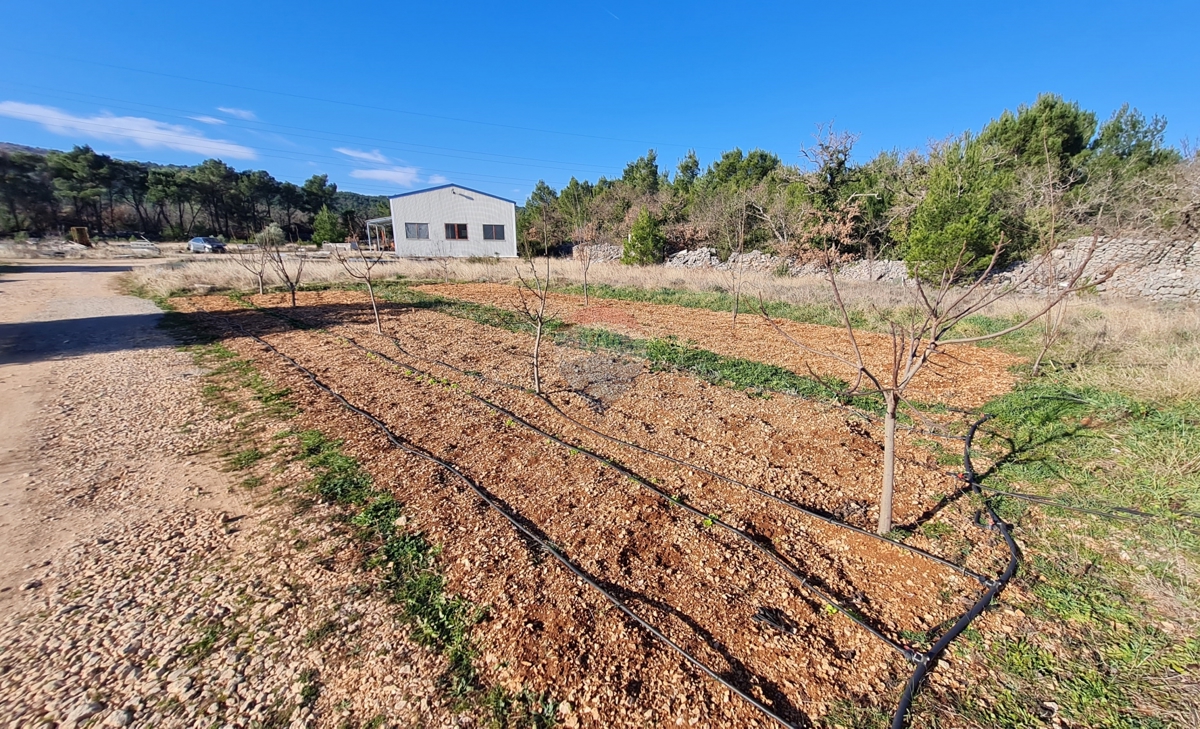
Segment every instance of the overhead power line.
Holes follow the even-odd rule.
[[[83,59],[56,53],[56,60],[103,67],[166,78],[288,98],[405,115],[409,116],[535,133],[596,140],[643,144],[658,147],[694,148],[697,146],[670,142],[661,142],[570,132],[433,114],[408,110],[306,95],[240,85],[108,63],[91,59]],[[37,55],[45,50],[21,49],[28,53]],[[9,50],[19,50],[11,45]]]

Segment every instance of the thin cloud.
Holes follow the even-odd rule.
[[[335,151],[352,158],[364,161],[385,164],[390,160],[378,150],[365,151],[348,148],[340,148],[334,148]]]
[[[54,133],[66,136],[80,135],[103,140],[132,142],[146,149],[171,149],[218,157],[238,159],[254,159],[258,156],[253,149],[230,141],[209,138],[199,131],[184,126],[165,123],[143,117],[117,116],[106,113],[88,117],[77,116],[53,107],[12,101],[0,102],[0,116],[34,122]]]
[[[257,120],[256,114],[253,111],[229,107],[218,107],[217,110],[235,118],[251,121]]]
[[[434,174],[429,177],[427,181],[429,184],[436,185],[445,184],[449,182],[449,179],[439,174]]]
[[[419,174],[419,168],[413,167],[392,167],[385,169],[355,169],[350,172],[351,177],[358,179],[381,181],[395,184],[404,187],[412,187],[420,181]]]
[[[227,123],[226,121],[215,117],[204,115],[198,116],[190,116],[189,118],[202,123],[212,125],[223,125]]]

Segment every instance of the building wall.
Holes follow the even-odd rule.
[[[449,186],[391,198],[390,204],[397,255],[418,257],[517,256],[516,231],[516,204],[456,186]],[[429,227],[429,240],[406,239],[405,223],[426,223]],[[468,227],[468,240],[446,240],[445,223],[466,223]],[[483,240],[483,224],[504,225],[505,240]]]

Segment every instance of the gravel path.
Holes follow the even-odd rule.
[[[242,475],[225,472],[219,453],[237,448],[244,420],[220,417],[202,396],[207,374],[157,326],[160,315],[150,302],[114,293],[118,267],[30,266],[0,276],[0,391],[6,404],[0,414],[0,608],[0,726],[333,726],[361,724],[447,726],[453,722],[434,685],[442,660],[413,645],[357,559],[344,526],[322,507],[296,509],[297,486],[307,476],[296,463],[264,473],[261,487],[239,488]]]

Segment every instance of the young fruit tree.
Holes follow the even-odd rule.
[[[593,257],[592,243],[584,241],[578,243],[574,246],[572,254],[578,266],[582,279],[584,302],[585,307],[590,306],[588,283],[588,273]]]
[[[354,251],[337,248],[334,252],[334,256],[341,265],[348,275],[365,283],[371,304],[376,325],[377,334],[382,335],[381,321],[376,299],[373,289],[373,269],[383,260],[380,252],[358,250]]]
[[[236,262],[255,277],[260,295],[265,294],[265,279],[269,264],[271,247],[281,245],[286,237],[283,231],[276,223],[272,223],[254,236],[256,244],[252,247],[240,246],[235,247]]]
[[[302,254],[296,253],[290,256],[283,248],[281,243],[273,243],[266,247],[268,260],[272,269],[286,285],[290,293],[291,307],[296,308],[296,292],[300,283],[306,260]]]
[[[547,307],[550,279],[550,258],[546,257],[546,270],[543,278],[539,273],[533,260],[528,261],[528,278],[519,268],[515,268],[518,278],[521,303],[521,311],[534,329],[535,336],[532,357],[534,391],[537,396],[542,396],[540,361],[540,349],[545,323],[552,315],[547,312]]]
[[[965,244],[954,259],[935,276],[927,271],[914,277],[911,305],[888,312],[874,312],[884,323],[890,342],[889,356],[871,359],[881,364],[868,364],[852,317],[842,295],[835,273],[837,245],[830,243],[823,252],[827,281],[849,345],[849,357],[810,346],[792,336],[770,316],[760,298],[760,312],[774,330],[805,352],[841,363],[854,377],[844,395],[850,397],[878,393],[885,404],[883,468],[878,533],[887,534],[892,528],[896,454],[896,425],[901,404],[919,418],[924,418],[905,395],[915,378],[936,355],[951,346],[973,344],[1001,337],[1031,325],[1067,298],[1098,281],[1084,279],[1083,273],[1095,250],[1094,241],[1078,265],[1058,278],[1051,294],[1037,303],[1033,312],[1001,330],[973,336],[957,335],[960,323],[1038,279],[1053,258],[1048,252],[1015,279],[999,284],[991,276],[1006,246],[1002,237],[982,272],[968,273],[975,267]]]

